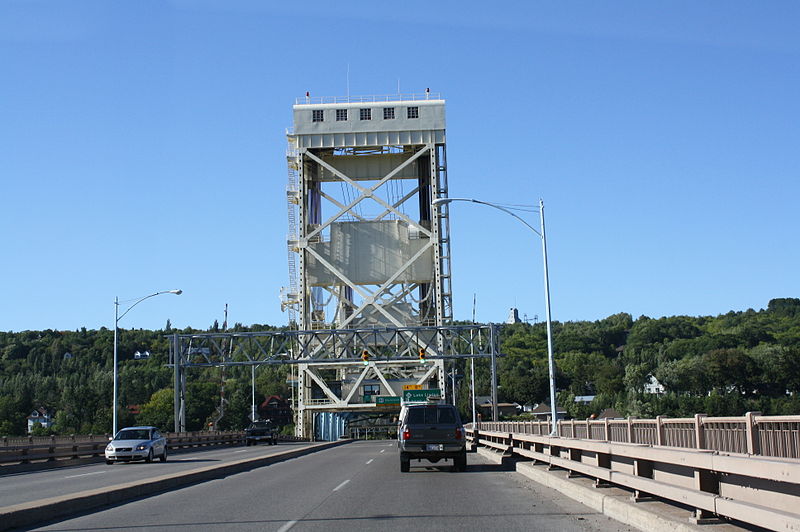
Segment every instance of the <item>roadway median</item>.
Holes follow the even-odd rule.
[[[215,479],[269,465],[340,445],[350,440],[332,442],[312,443],[305,447],[254,458],[246,458],[222,464],[201,467],[188,471],[163,475],[144,480],[136,481],[23,503],[0,508],[0,530],[23,527],[54,520],[101,507],[122,503],[126,501]]]

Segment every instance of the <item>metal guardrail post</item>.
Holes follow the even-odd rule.
[[[705,440],[704,433],[703,418],[707,416],[704,414],[695,414],[695,448],[700,450],[705,448]]]
[[[660,446],[664,445],[664,434],[663,415],[656,416],[656,445]]]
[[[758,427],[755,420],[755,416],[761,415],[761,412],[747,412],[745,415],[746,432],[747,448],[747,453],[750,455],[755,455],[760,454],[760,451]]]

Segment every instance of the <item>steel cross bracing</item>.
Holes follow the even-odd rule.
[[[309,410],[324,407],[342,409],[367,408],[368,394],[397,396],[403,384],[413,383],[445,390],[444,358],[468,353],[470,342],[458,349],[458,334],[434,331],[452,323],[448,206],[433,208],[433,201],[447,196],[444,100],[426,98],[422,103],[374,105],[359,100],[331,109],[308,99],[293,107],[294,129],[286,134],[288,142],[290,286],[283,299],[283,307],[299,318],[294,326],[303,331],[289,339],[284,355],[272,358],[273,363],[297,363],[296,436],[310,436],[313,420]],[[496,349],[472,349],[480,356],[495,354]],[[360,358],[365,349],[371,358],[365,367]],[[423,366],[418,359],[421,349],[429,360]],[[490,335],[485,331],[477,335],[489,343]]]
[[[181,367],[208,367],[273,364],[330,364],[335,365],[362,364],[361,354],[367,349],[371,361],[380,364],[419,362],[419,348],[425,349],[427,360],[499,356],[494,342],[498,325],[480,325],[476,324],[435,327],[418,327],[316,330],[304,331],[225,332],[171,335],[173,355],[178,354]]]
[[[390,202],[379,196],[379,191],[425,155],[430,161],[432,197],[437,198],[447,193],[446,174],[443,160],[445,147],[438,145],[410,146],[411,151],[402,153],[404,160],[370,186],[361,185],[358,178],[349,176],[325,159],[336,159],[317,154],[312,150],[302,149],[290,158],[290,168],[303,168],[304,175],[300,182],[305,184],[300,199],[293,199],[292,203],[300,203],[301,233],[295,236],[290,233],[289,248],[301,255],[300,276],[305,272],[305,263],[312,258],[336,279],[333,285],[317,287],[327,293],[328,300],[337,300],[336,309],[349,309],[346,313],[336,312],[335,327],[347,328],[363,317],[364,311],[374,311],[386,324],[399,327],[421,323],[442,325],[452,318],[449,276],[449,227],[446,216],[447,210],[441,208],[436,222],[429,227],[402,212],[402,206],[420,193],[420,186],[416,187],[395,201]],[[344,271],[333,264],[311,244],[321,241],[334,223],[349,217],[356,221],[381,221],[390,215],[404,222],[426,242],[381,283],[372,285],[356,282]],[[433,286],[427,291],[435,293],[436,301],[426,307],[434,311],[436,315],[409,314],[408,309],[396,304],[415,290],[420,289],[420,284],[411,284],[399,295],[392,293],[398,284],[402,284],[401,277],[424,256],[431,251],[436,259],[431,266],[435,271]],[[308,299],[309,287],[305,278],[300,278],[299,293],[292,298],[301,314],[301,324],[307,329],[325,325],[325,315],[312,312],[314,302]],[[358,195],[346,203],[334,197],[321,188],[309,189],[308,182],[340,182],[352,188]],[[321,215],[318,208],[313,216],[308,212],[310,208],[302,198],[309,195],[324,199],[336,208],[336,212],[324,221],[312,218]],[[358,212],[359,205],[368,200],[376,202],[383,210],[375,216],[368,218]],[[357,304],[343,294],[343,286],[361,299]],[[329,172],[324,180],[318,175],[323,171]],[[290,277],[298,275],[291,267]]]
[[[175,373],[175,424],[178,431],[185,429],[185,395],[187,369],[195,367],[220,367],[271,364],[296,364],[304,368],[303,374],[317,386],[320,397],[305,397],[300,407],[307,411],[381,410],[379,405],[364,402],[357,392],[364,381],[371,378],[381,382],[386,395],[400,396],[402,383],[426,384],[432,379],[438,379],[444,360],[464,358],[494,358],[501,355],[497,352],[498,325],[475,325],[420,327],[321,330],[301,331],[227,332],[171,335],[170,364]],[[369,352],[369,362],[365,365],[361,356],[365,350]],[[425,363],[419,360],[419,348],[426,351]],[[438,384],[444,392],[443,380]]]

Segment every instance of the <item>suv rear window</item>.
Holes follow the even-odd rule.
[[[441,408],[433,406],[433,407],[410,408],[408,412],[407,423],[410,424],[456,424],[457,422],[454,409],[450,408]]]

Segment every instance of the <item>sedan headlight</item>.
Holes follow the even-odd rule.
[[[144,443],[136,446],[136,450],[142,451],[140,450],[146,450],[149,448],[149,444],[145,443]]]
[[[114,450],[114,449],[113,445],[109,443],[105,449],[105,450],[109,452],[113,452]]]

